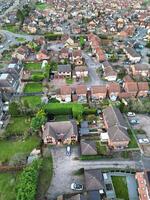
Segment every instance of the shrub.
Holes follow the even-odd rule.
[[[20,177],[20,179],[19,183],[17,187],[17,195],[16,200],[35,200],[36,191],[37,189],[37,185],[39,174],[39,172],[42,162],[41,160],[34,160],[32,164],[24,169]]]
[[[37,81],[42,81],[44,79],[44,75],[42,74],[35,74],[33,75],[32,75],[31,79],[36,82],[36,81],[39,82]]]

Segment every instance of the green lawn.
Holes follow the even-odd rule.
[[[73,83],[73,79],[69,78],[64,79],[66,80],[66,84],[72,84]]]
[[[36,70],[41,70],[41,63],[25,63],[24,68],[26,70],[32,71],[33,69],[33,71]]]
[[[11,32],[18,33],[19,31],[19,27],[15,25],[7,24],[6,23],[3,27],[3,29],[7,30]]]
[[[42,84],[40,83],[27,83],[24,88],[24,92],[27,93],[33,93],[38,92],[42,92]]]
[[[15,39],[19,42],[25,42],[27,40],[25,38],[19,37]]]
[[[22,135],[29,129],[31,121],[30,118],[24,117],[12,117],[7,127],[6,128],[6,133],[8,136],[17,135]]]
[[[16,193],[15,188],[16,190],[15,185],[17,184],[19,175],[21,173],[1,173],[0,176],[0,200],[16,200]]]
[[[22,101],[26,100],[31,108],[35,108],[37,105],[41,104],[41,97],[39,96],[23,96],[25,97],[21,97],[21,101]]]
[[[117,198],[125,200],[129,200],[128,190],[127,185],[126,177],[124,176],[112,176],[111,179],[112,177],[112,182],[115,190],[116,196]]]
[[[35,6],[36,6],[36,9],[41,10],[43,10],[47,8],[48,6],[48,4],[44,3],[37,2]]]
[[[44,157],[43,160],[41,169],[38,183],[40,184],[38,184],[37,195],[38,199],[43,199],[45,194],[47,191],[50,185],[53,173],[53,163],[52,156],[48,157]]]
[[[0,162],[2,162],[9,161],[11,157],[15,156],[14,155],[19,153],[28,154],[36,147],[39,145],[40,139],[38,137],[34,136],[33,136],[29,138],[23,141],[24,140],[11,141],[13,140],[1,140],[0,143],[1,150],[0,151]]]
[[[108,151],[107,146],[106,145],[102,145],[101,142],[97,141],[96,144],[97,153],[100,155],[107,155]]]
[[[130,136],[130,141],[128,147],[129,148],[138,148],[138,144],[137,143],[134,135],[132,134],[134,134],[133,131],[134,130],[129,129],[128,132],[129,138]]]

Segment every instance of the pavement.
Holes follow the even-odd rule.
[[[89,86],[94,85],[98,85],[103,84],[106,82],[102,80],[101,80],[96,71],[100,66],[100,63],[96,61],[90,56],[86,53],[84,52],[83,51],[83,56],[85,60],[85,62],[88,67],[89,72],[90,80],[88,83]]]
[[[67,156],[66,153],[66,148],[64,147],[60,147],[56,146],[58,147],[53,147],[52,146],[51,151],[53,158],[53,163],[54,171],[52,181],[46,195],[49,200],[53,200],[59,195],[64,193],[64,191],[69,194],[75,192],[70,189],[70,186],[73,181],[78,182],[84,185],[84,177],[82,176],[76,176],[75,177],[74,172],[82,168],[87,169],[91,169],[112,168],[118,168],[126,169],[131,168],[135,169],[143,167],[141,161],[121,161],[113,160],[107,161],[102,160],[96,161],[81,161],[76,159],[74,159],[79,157],[80,153],[79,148],[78,146],[72,147],[72,152],[71,156]]]

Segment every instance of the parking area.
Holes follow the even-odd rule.
[[[54,170],[52,181],[47,193],[47,195],[46,195],[49,200],[54,200],[59,195],[64,194],[64,190],[67,194],[75,193],[76,191],[71,190],[71,183],[76,182],[84,185],[83,182],[84,182],[84,178],[82,175],[78,176],[74,175],[75,172],[79,169],[80,169],[79,161],[74,159],[74,158],[79,156],[79,148],[77,147],[72,147],[71,154],[71,156],[67,156],[66,153],[66,148],[64,147],[55,147],[50,149],[53,156],[53,165],[54,167],[53,172]]]
[[[135,130],[136,129],[140,129],[144,130],[148,138],[150,139],[150,117],[148,115],[138,114],[137,113],[136,118],[140,119],[139,120],[139,124],[134,125]]]

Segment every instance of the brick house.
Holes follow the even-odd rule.
[[[109,98],[112,100],[116,100],[119,95],[120,91],[120,85],[118,83],[114,82],[112,83],[110,83],[107,85]]]
[[[108,145],[113,148],[116,149],[124,148],[128,146],[130,139],[128,135],[127,130],[128,127],[124,118],[119,109],[115,107],[110,106],[103,110],[103,115],[104,123],[108,133],[109,138],[108,141]]]
[[[75,68],[75,72],[74,79],[76,77],[81,78],[88,77],[88,68],[85,66],[76,66]]]
[[[72,56],[72,60],[74,63],[74,64],[78,66],[79,65],[83,65],[83,61],[82,52],[81,50],[75,50],[74,52],[73,50]]]
[[[91,87],[91,91],[92,99],[102,99],[106,98],[107,90],[106,85],[100,85],[98,86],[93,86]]]
[[[70,86],[61,86],[60,89],[60,98],[63,100],[70,99],[71,102],[71,94],[72,90]]]
[[[71,76],[71,71],[72,73],[71,66],[70,64],[65,64],[67,65],[58,65],[58,71],[57,76],[60,78],[66,77],[70,78]]]
[[[125,81],[124,86],[125,91],[131,95],[131,97],[136,97],[138,92],[138,87],[137,82],[126,82]]]
[[[137,83],[138,87],[138,97],[144,97],[148,95],[149,87],[148,82],[139,82]]]
[[[150,75],[150,69],[148,64],[147,64],[137,63],[139,64],[131,65],[131,68],[133,76],[138,76],[149,77]]]
[[[59,57],[61,59],[69,59],[69,52],[67,48],[62,48],[60,52]]]
[[[80,97],[86,97],[87,93],[87,87],[84,85],[77,85],[75,88],[77,96]]]
[[[103,75],[107,81],[116,81],[117,77],[117,72],[115,72],[108,61],[104,61],[106,62],[103,62],[102,67],[104,74]]]
[[[44,144],[54,144],[52,145],[59,144],[69,144],[73,142],[77,142],[78,138],[77,124],[75,120],[70,120],[70,121],[52,122],[47,122],[43,128],[43,133],[42,138],[44,142]]]

